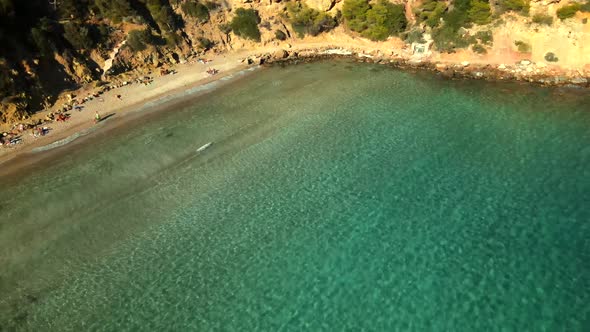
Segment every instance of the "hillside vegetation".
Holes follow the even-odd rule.
[[[117,75],[141,66],[157,66],[178,61],[197,52],[213,49],[224,51],[245,45],[302,38],[329,32],[338,27],[345,33],[379,42],[397,36],[410,42],[423,40],[425,32],[433,38],[435,51],[454,52],[462,47],[484,55],[493,42],[489,31],[502,22],[502,15],[507,13],[527,18],[534,25],[553,26],[558,22],[570,20],[580,12],[590,12],[590,2],[564,2],[558,5],[556,16],[544,11],[531,13],[530,0],[498,0],[492,3],[487,0],[457,0],[447,1],[425,0],[414,3],[408,12],[405,1],[373,0],[291,1],[259,1],[247,2],[234,0],[0,0],[0,106],[0,121],[16,120],[6,115],[6,104],[18,105],[24,112],[14,113],[20,116],[52,104],[59,92],[78,87],[82,84],[98,80],[106,74]],[[112,50],[126,40],[108,74],[102,69]],[[468,33],[466,29],[473,28],[484,34]],[[528,50],[524,42],[517,47],[524,51]]]

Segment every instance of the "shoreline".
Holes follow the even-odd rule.
[[[113,122],[124,122],[132,113],[143,113],[142,108],[155,109],[164,104],[178,102],[186,96],[192,97],[196,94],[209,92],[204,87],[209,84],[219,84],[225,81],[231,81],[234,74],[260,66],[288,65],[337,58],[346,58],[361,62],[380,64],[404,70],[427,70],[447,79],[473,79],[497,82],[521,82],[543,86],[561,86],[581,88],[590,88],[590,79],[582,76],[569,76],[550,67],[540,67],[528,60],[522,60],[513,65],[503,65],[470,63],[466,61],[460,63],[435,61],[427,57],[410,56],[405,50],[389,50],[391,54],[385,54],[384,49],[374,48],[345,47],[325,42],[315,46],[314,43],[282,47],[271,46],[262,52],[248,51],[225,53],[206,57],[211,58],[212,64],[185,63],[174,66],[175,74],[154,77],[150,85],[130,84],[125,83],[119,88],[105,92],[102,98],[89,101],[80,112],[73,110],[69,111],[72,116],[67,122],[54,122],[50,125],[51,132],[45,136],[34,138],[26,130],[22,134],[22,142],[11,148],[0,147],[0,177],[17,172],[21,166],[26,166],[46,158],[51,153],[97,131],[103,131]],[[73,93],[77,98],[94,93],[98,88],[83,87]],[[115,117],[106,121],[107,126],[94,124],[93,119],[95,110],[106,118]],[[35,113],[31,119],[40,119],[51,111],[56,112],[60,107],[56,104],[49,110]],[[206,68],[222,69],[218,75],[206,76]],[[0,129],[8,129],[7,125],[2,125]],[[68,139],[64,144],[57,143]]]

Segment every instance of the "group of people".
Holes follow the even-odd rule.
[[[10,131],[6,132],[0,133],[0,146],[5,147],[10,147],[14,145],[18,144],[22,142],[22,136],[26,131],[30,130],[30,135],[36,138],[42,136],[46,135],[50,128],[46,126],[42,126],[45,122],[41,120],[40,121],[27,124],[20,123],[13,125]]]
[[[212,76],[220,72],[219,71],[219,70],[214,68],[210,68],[206,71],[207,73],[208,74]]]

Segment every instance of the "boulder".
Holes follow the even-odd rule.
[[[527,60],[521,60],[520,63],[522,65],[527,66],[531,64],[531,61]]]
[[[464,67],[467,67],[471,64],[467,61],[463,61],[462,63],[461,61],[461,65]]]
[[[575,77],[570,80],[571,83],[576,84],[586,84],[588,83],[588,79],[581,77]]]
[[[506,65],[504,64],[500,64],[498,67],[498,69],[503,70],[505,70],[506,69]]]
[[[444,71],[447,67],[447,65],[442,63],[437,63],[435,66],[438,71]]]
[[[283,59],[288,57],[289,55],[289,54],[286,50],[282,50],[282,49],[274,52],[272,58],[275,59]]]

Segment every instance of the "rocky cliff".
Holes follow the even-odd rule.
[[[271,0],[224,0],[218,1],[174,0],[106,0],[18,1],[5,0],[0,3],[0,85],[0,122],[22,121],[31,113],[52,105],[59,94],[91,82],[110,79],[118,75],[138,74],[145,70],[171,65],[208,52],[230,52],[246,48],[251,49],[286,42],[296,45],[303,37],[329,34],[332,44],[346,38],[370,39],[379,44],[394,41],[411,51],[413,57],[430,61],[457,62],[467,61],[500,65],[524,60],[533,62],[540,68],[549,66],[590,76],[590,5],[587,1],[553,0],[454,0],[444,1],[422,0],[303,0],[299,1]]]

